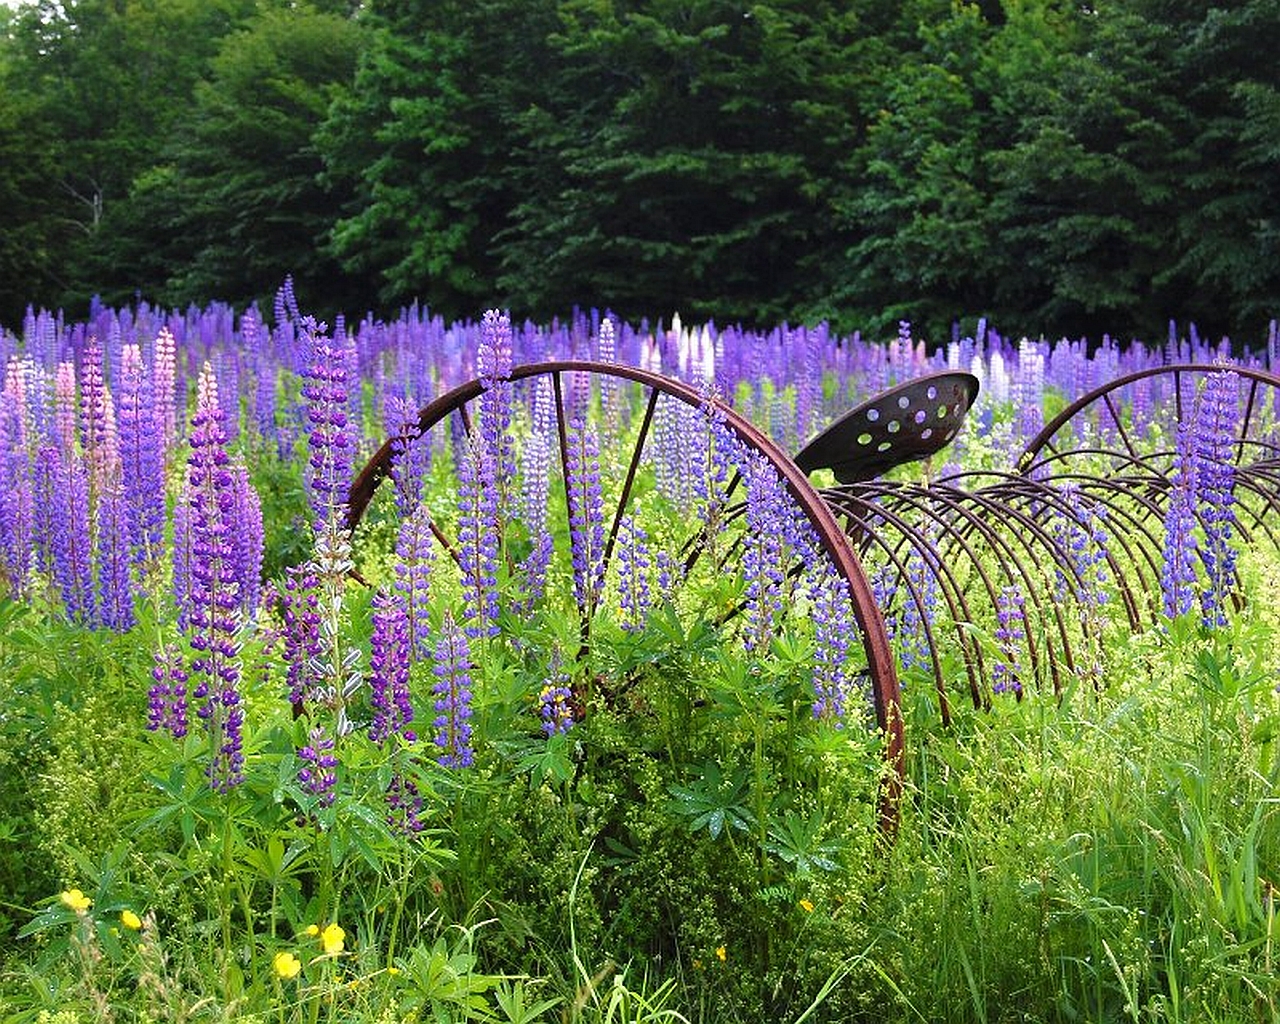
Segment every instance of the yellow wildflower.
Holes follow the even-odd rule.
[[[302,968],[302,963],[292,952],[283,951],[276,954],[273,960],[273,968],[277,976],[284,980],[291,980],[298,976]]]
[[[716,948],[715,953],[716,956],[720,962],[725,962],[727,958],[727,951],[725,946],[721,945]]]
[[[398,976],[402,971],[396,966],[392,965],[386,969],[386,973],[390,976]]]
[[[315,937],[319,935],[320,931],[319,926],[313,923],[308,925],[304,930],[304,934],[310,937]]]
[[[813,903],[807,899],[801,899],[799,902],[799,906],[807,913],[812,914],[815,908]]]
[[[92,904],[92,900],[86,896],[79,888],[73,888],[60,893],[60,900],[65,906],[79,914],[86,912]]]
[[[334,954],[342,952],[344,948],[345,932],[337,923],[333,922],[326,926],[320,934],[322,948],[326,954]]]
[[[141,929],[142,925],[142,921],[136,913],[129,909],[125,909],[121,913],[120,917],[121,923],[125,928],[131,931],[137,931]]]

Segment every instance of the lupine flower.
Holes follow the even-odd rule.
[[[1011,692],[1021,695],[1022,691],[1018,656],[1019,646],[1025,638],[1025,617],[1024,598],[1017,587],[1010,585],[1003,588],[997,602],[997,626],[994,636],[1000,652],[1000,658],[996,661],[992,673],[992,692],[997,693]]]
[[[233,559],[229,521],[235,502],[222,422],[224,413],[218,401],[216,376],[207,361],[199,377],[196,408],[192,422],[189,484],[191,517],[190,610],[191,645],[197,653],[191,664],[192,675],[199,680],[192,695],[202,702],[197,712],[208,725],[211,743],[210,783],[216,790],[224,793],[242,780],[241,730],[244,715],[239,696],[238,631],[239,590]]]
[[[135,622],[130,574],[131,552],[131,522],[118,471],[112,471],[103,481],[103,488],[99,501],[98,548],[98,621],[107,628],[119,632],[127,632]]]
[[[570,519],[570,535],[575,593],[579,610],[588,615],[594,610],[603,583],[605,538],[598,441],[594,431],[588,429],[582,421],[576,419],[570,424],[567,466],[569,477],[567,484]]]
[[[340,763],[335,753],[335,742],[323,725],[318,725],[309,730],[308,744],[297,751],[298,760],[303,763],[297,774],[299,783],[305,792],[317,798],[320,805],[327,807],[334,803],[336,796],[336,769]]]
[[[298,710],[316,698],[318,689],[323,685],[323,676],[317,668],[323,647],[319,606],[319,578],[306,567],[288,569],[279,599],[283,638],[283,657],[286,667],[290,703]]]
[[[629,632],[637,632],[643,629],[651,604],[649,578],[653,560],[649,551],[646,532],[631,514],[622,518],[619,525],[617,553],[618,559],[619,594],[622,628]]]
[[[409,779],[399,774],[392,776],[386,795],[388,812],[387,821],[391,828],[402,835],[411,835],[421,832],[424,826],[420,816],[424,803],[415,784]]]
[[[176,340],[169,327],[162,327],[156,335],[153,358],[154,422],[167,459],[177,442],[176,383]]]
[[[1106,602],[1109,577],[1106,555],[1109,540],[1105,527],[1105,506],[1084,502],[1077,486],[1067,485],[1062,490],[1067,512],[1058,528],[1074,568],[1074,578],[1069,580],[1059,570],[1058,577],[1059,596],[1069,592],[1087,608],[1100,606]]]
[[[0,391],[0,583],[7,581],[9,595],[16,597],[22,593],[30,567],[33,544],[33,528],[36,515],[30,463],[25,448],[19,399],[11,390]]]
[[[1201,560],[1206,572],[1206,586],[1200,595],[1204,625],[1211,627],[1226,625],[1226,605],[1234,582],[1236,554],[1232,543],[1234,516],[1234,442],[1238,412],[1238,376],[1233,371],[1223,370],[1209,375],[1195,415],[1193,450],[1198,509],[1204,528],[1204,542],[1200,549]]]
[[[939,598],[939,586],[935,567],[930,559],[918,549],[913,548],[907,560],[907,571],[915,581],[920,600],[919,604],[909,592],[904,600],[896,629],[900,643],[900,658],[904,669],[926,665],[929,661],[927,624],[931,631],[936,617]]]
[[[458,545],[467,636],[472,637],[497,635],[500,598],[498,591],[498,561],[500,542],[490,500],[486,495],[485,479],[492,479],[492,473],[483,467],[484,447],[466,438],[459,453],[458,478],[459,524],[458,529]]]
[[[414,716],[409,689],[410,665],[410,646],[407,615],[401,599],[379,592],[374,599],[369,682],[371,691],[370,702],[373,713],[369,734],[371,740],[380,745],[393,735],[401,735],[410,743],[417,738],[409,728]]]
[[[411,431],[418,418],[417,410],[407,398],[399,395],[387,397],[384,415],[384,429],[393,439],[394,451],[392,467],[397,508],[402,518],[408,518],[420,503],[431,460],[431,448],[428,437],[411,439]]]
[[[230,523],[231,555],[235,578],[239,590],[241,608],[248,620],[256,616],[261,596],[261,578],[264,554],[264,526],[260,499],[250,480],[246,466],[241,462],[232,469],[232,485],[233,505]]]
[[[488,449],[481,463],[494,476],[483,481],[491,496],[491,514],[496,517],[505,515],[507,502],[506,489],[514,475],[514,448],[510,430],[512,414],[512,337],[509,317],[497,310],[489,310],[484,315],[481,325],[481,339],[476,358],[477,372],[484,388],[479,397],[479,432],[484,446]]]
[[[149,731],[167,730],[176,740],[187,735],[188,727],[187,681],[189,677],[183,666],[182,654],[172,645],[166,645],[155,653],[152,672],[153,684],[149,692],[149,711],[147,727]]]
[[[302,375],[305,380],[301,393],[307,404],[308,438],[310,455],[306,475],[316,523],[340,519],[344,513],[354,460],[354,440],[348,428],[348,354],[345,347],[334,344],[325,335],[326,326],[307,316],[301,322],[303,337],[309,352],[308,361]]]
[[[571,704],[572,693],[568,685],[568,676],[557,673],[545,682],[539,693],[539,714],[543,733],[548,737],[566,733],[574,726],[574,718]]]
[[[49,464],[53,478],[53,515],[52,522],[53,576],[61,595],[64,609],[72,621],[89,624],[96,622],[96,602],[92,574],[88,476],[74,450],[62,453],[53,448],[45,448],[40,457]]]
[[[816,562],[821,568],[810,570],[809,592],[813,607],[814,639],[815,643],[813,675],[814,702],[813,717],[837,728],[842,728],[847,714],[847,703],[851,687],[847,664],[850,647],[859,634],[854,617],[852,604],[845,581],[828,561]]]
[[[1194,600],[1196,575],[1194,561],[1197,545],[1193,532],[1196,524],[1196,484],[1191,432],[1188,423],[1179,423],[1176,444],[1176,463],[1170,479],[1170,493],[1164,521],[1165,528],[1164,553],[1160,576],[1165,616],[1173,618],[1190,611]]]
[[[474,764],[474,755],[471,745],[471,730],[470,650],[465,634],[458,629],[451,614],[446,612],[436,648],[434,672],[436,679],[433,690],[437,715],[434,724],[436,731],[435,743],[440,752],[436,759],[443,767],[466,768]]]
[[[74,451],[77,447],[78,430],[77,425],[78,412],[76,396],[77,391],[76,376],[74,363],[64,361],[58,365],[55,378],[54,420],[57,448],[63,453]]]
[[[121,354],[117,423],[121,458],[121,482],[129,516],[132,543],[136,560],[156,556],[162,549],[165,516],[164,441],[162,433],[157,429],[154,397],[150,383],[145,377],[141,353],[137,344],[125,344]]]
[[[411,514],[400,524],[394,565],[395,589],[405,609],[410,661],[416,661],[429,652],[430,575],[434,556],[434,547],[430,511],[425,503],[418,503]]]
[[[744,641],[747,650],[758,653],[768,649],[774,633],[774,624],[783,607],[783,587],[786,579],[785,540],[788,530],[785,496],[776,469],[760,454],[754,453],[748,457],[746,467],[747,498],[745,516],[746,522],[742,566],[746,585],[745,606],[747,629]]]
[[[524,563],[527,605],[531,607],[543,594],[547,569],[553,552],[553,541],[547,524],[554,423],[553,393],[549,378],[540,377],[535,384],[531,428],[526,438],[522,453],[523,488],[521,497],[520,512],[533,546]]]

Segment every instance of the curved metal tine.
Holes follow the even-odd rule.
[[[842,486],[823,490],[825,500],[855,519],[860,528],[873,528],[875,518],[891,519],[901,534],[909,528],[905,518],[876,498],[888,495],[898,496],[897,487],[907,487],[879,481]],[[959,582],[955,577],[949,562],[935,544],[939,553],[938,565],[944,568],[944,582],[950,584],[955,600],[948,603],[961,649],[964,653],[971,697],[975,708],[985,707],[989,703],[982,683],[985,671],[983,650],[975,638],[960,625],[975,620]],[[968,557],[968,564],[976,571],[991,603],[995,602],[996,589],[977,554],[949,520],[940,519],[943,536],[950,534]],[[870,514],[855,516],[850,503],[856,507],[869,510]],[[904,502],[915,512],[922,511],[919,505],[904,498]],[[865,550],[870,541],[864,538],[859,547]]]
[[[1044,630],[1044,636],[1048,657],[1048,667],[1055,697],[1061,695],[1062,687],[1057,658],[1053,657],[1053,644],[1051,632],[1047,627],[1051,622],[1057,627],[1063,660],[1070,672],[1076,672],[1070,639],[1060,604],[1048,599],[1051,614],[1043,610],[1047,600],[1003,533],[992,528],[992,521],[1007,526],[1001,516],[1012,515],[1021,529],[1009,529],[1009,533],[1021,546],[1032,562],[1038,562],[1037,549],[1030,543],[1029,534],[1035,537],[1060,570],[1069,560],[1052,539],[1029,518],[1018,511],[979,492],[961,492],[955,508],[968,515],[965,503],[977,502],[986,515],[970,517],[970,524],[982,533],[994,550],[1004,550],[1018,572],[1017,578],[1005,568],[1006,575],[1016,587],[1020,576],[1024,605],[1029,600]],[[1024,635],[1033,681],[1042,686],[1043,671],[1032,624],[1024,614]],[[1024,692],[1018,691],[1019,700]]]
[[[1108,391],[1103,394],[1104,403],[1116,427],[1122,441],[1131,458],[1137,460],[1139,456],[1133,444],[1123,423],[1122,418],[1112,399],[1112,392]]]
[[[920,588],[912,579],[907,564],[898,553],[899,545],[891,545],[876,526],[876,519],[898,527],[899,536],[909,544],[914,530],[894,513],[886,513],[882,506],[861,500],[851,489],[828,499],[834,509],[838,510],[846,520],[846,528],[852,524],[862,539],[858,547],[864,555],[873,543],[882,549],[906,586],[919,614],[932,667],[935,687],[939,700],[940,713],[944,727],[950,727],[952,720],[950,703],[933,627],[929,620]],[[927,538],[921,537],[928,556],[912,543],[911,548],[920,553],[928,571],[933,571],[953,623],[971,619],[960,587]],[[971,695],[976,708],[982,704],[977,674],[981,671],[981,664],[975,668],[964,633],[960,630],[961,648],[965,661]],[[981,651],[974,645],[973,649],[980,663]]]
[[[1075,666],[1067,633],[1060,609],[1055,602],[1048,602],[1053,609],[1052,616],[1045,613],[1043,595],[1003,534],[992,527],[992,521],[1001,522],[1001,513],[1013,513],[1024,529],[1038,536],[1046,550],[1057,553],[1056,545],[1031,521],[998,501],[991,501],[979,492],[957,491],[951,507],[965,518],[971,528],[982,535],[999,561],[1006,578],[1015,586],[1020,582],[1024,602],[1029,598],[1041,623],[1055,622],[1062,644],[1062,653],[1068,669],[1074,672]],[[1033,678],[1039,685],[1043,674],[1034,634],[1027,622],[1025,637]],[[1049,671],[1056,697],[1062,691],[1057,660],[1052,657],[1052,646],[1047,629],[1045,634],[1049,655]],[[1027,555],[1035,559],[1036,553],[1023,533],[1015,529],[1009,531],[1024,548]],[[973,513],[966,506],[968,502],[976,502],[983,508],[984,516]],[[1011,563],[1016,569],[1016,574],[1008,569]]]

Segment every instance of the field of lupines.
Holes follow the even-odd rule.
[[[1256,357],[1171,333],[1165,345],[1008,342],[986,326],[931,353],[909,331],[884,344],[788,326],[770,332],[621,324],[593,313],[554,325],[514,324],[498,312],[451,325],[412,309],[393,322],[322,325],[301,314],[286,284],[268,321],[253,310],[98,310],[74,325],[42,313],[0,338],[0,925],[0,1021],[1071,1021],[1255,1021],[1280,1017],[1272,959],[1280,843],[1276,814],[1280,555],[1273,533],[1277,393],[1238,377],[1280,363],[1275,332]],[[725,424],[729,406],[788,452],[872,393],[950,367],[974,372],[983,389],[953,443],[842,506],[893,647],[906,738],[901,762],[886,758],[862,635],[845,583],[771,459]],[[1032,536],[1020,561],[993,526],[958,530],[956,517],[1001,522],[993,496],[1047,420],[1078,396],[1130,372],[1186,362],[1219,365],[1171,394],[1157,375],[1073,417],[1060,499],[1040,490],[1004,524]],[[1120,477],[1101,439],[1118,426],[1126,447],[1170,454],[1166,493],[1103,501],[1087,482]],[[686,401],[610,372],[512,373],[545,360],[592,360],[659,373],[683,384]],[[348,507],[351,482],[385,442],[386,471],[366,507]],[[1241,415],[1250,417],[1251,475],[1233,476]],[[420,421],[419,410],[474,379],[468,398]],[[948,530],[964,558],[937,564]]]

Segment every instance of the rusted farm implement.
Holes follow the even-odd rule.
[[[917,679],[931,679],[929,702],[943,725],[951,723],[958,701],[983,709],[997,692],[1058,694],[1072,681],[1091,677],[1103,602],[1120,610],[1109,618],[1136,632],[1161,621],[1167,514],[1186,476],[1187,435],[1198,426],[1208,380],[1227,371],[1218,365],[1164,366],[1122,376],[1071,402],[1006,464],[1010,467],[914,480],[885,477],[891,469],[936,455],[951,444],[979,393],[979,380],[966,372],[944,372],[913,380],[876,395],[835,421],[793,456],[721,399],[677,379],[614,363],[568,360],[519,365],[500,381],[474,379],[440,395],[374,455],[350,489],[349,524],[361,523],[382,480],[398,480],[401,463],[416,444],[439,451],[475,437],[487,391],[506,387],[511,410],[545,432],[551,461],[560,464],[565,519],[581,518],[581,498],[567,484],[582,422],[594,408],[599,435],[619,468],[602,503],[603,572],[644,508],[660,500],[665,472],[667,489],[707,485],[712,469],[704,456],[717,435],[733,437],[737,462],[713,484],[721,494],[716,509],[663,540],[677,556],[676,577],[734,575],[762,539],[760,521],[748,513],[754,468],[767,467],[785,487],[813,542],[791,544],[784,576],[795,581],[821,559],[842,582],[860,636],[863,677],[892,772],[881,808],[882,823],[891,830],[905,761],[899,661],[908,659]],[[1229,467],[1233,527],[1240,542],[1280,544],[1275,524],[1280,501],[1280,377],[1259,370],[1230,367],[1229,409],[1219,411],[1219,462]],[[598,587],[578,596],[582,644],[587,647],[601,594]],[[446,518],[430,525],[439,543],[459,560]],[[723,625],[743,610],[738,605],[711,611]],[[813,603],[801,601],[776,613],[808,615]],[[551,574],[550,585],[567,585],[567,574]]]

